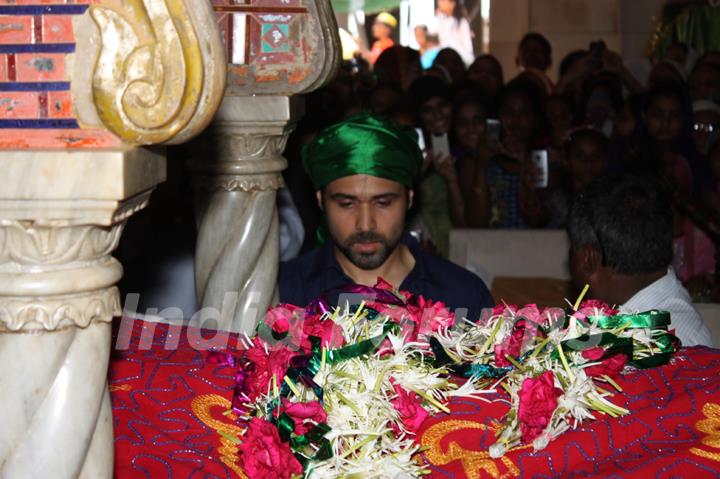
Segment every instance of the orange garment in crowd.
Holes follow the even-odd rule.
[[[383,39],[377,40],[373,43],[370,53],[370,57],[369,59],[370,63],[374,65],[381,53],[385,50],[393,46],[394,46],[394,41],[390,38]]]

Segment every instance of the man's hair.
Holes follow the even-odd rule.
[[[630,275],[656,272],[667,268],[671,264],[673,252],[672,213],[670,199],[665,189],[655,180],[645,177],[615,174],[601,178],[591,183],[579,196],[572,206],[568,222],[568,231],[571,247],[591,246],[599,250],[603,258],[603,264],[621,273]]]
[[[525,48],[530,42],[534,41],[538,43],[551,55],[552,47],[549,41],[546,37],[539,33],[535,32],[529,32],[523,36],[519,44],[519,49]]]

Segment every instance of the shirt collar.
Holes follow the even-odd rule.
[[[673,269],[670,265],[665,275],[654,282],[635,293],[625,304],[619,308],[624,311],[637,310],[647,307],[649,303],[656,302],[660,299],[657,292],[661,293],[671,291],[673,292],[677,290],[678,281]]]

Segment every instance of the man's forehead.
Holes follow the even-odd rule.
[[[359,174],[344,177],[334,180],[326,186],[326,194],[330,195],[341,194],[360,197],[363,196],[373,196],[391,193],[402,193],[404,190],[404,186],[398,182],[365,174]]]

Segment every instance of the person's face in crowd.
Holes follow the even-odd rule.
[[[690,95],[693,100],[701,100],[705,99],[712,100],[716,100],[720,99],[720,69],[708,65],[704,65],[696,68],[689,77],[688,82]]]
[[[502,86],[503,81],[502,80],[503,76],[501,71],[496,63],[487,57],[480,57],[472,64],[468,70],[467,75],[468,79],[479,84],[488,94],[493,95],[497,93]]]
[[[455,122],[455,135],[461,147],[466,151],[475,151],[479,146],[485,132],[485,124],[486,114],[482,106],[474,102],[468,102],[460,106],[457,112]]]
[[[353,175],[338,179],[328,184],[322,193],[317,192],[317,199],[327,218],[329,234],[338,250],[355,266],[364,270],[373,270],[382,266],[399,244],[405,223],[406,212],[411,205],[413,193],[397,182],[368,175]]]
[[[560,97],[550,97],[546,103],[546,113],[552,129],[553,137],[553,141],[555,145],[561,145],[563,142],[566,134],[572,125],[572,114],[569,103]]]
[[[435,65],[439,65],[445,68],[450,75],[453,84],[457,83],[463,78],[466,73],[465,65],[462,59],[458,53],[451,49],[445,48],[439,52],[433,64]]]
[[[680,99],[670,96],[659,96],[654,99],[649,106],[645,114],[646,123],[649,135],[657,142],[667,143],[673,140],[681,134],[683,124],[681,103]]]
[[[379,40],[389,38],[392,33],[392,29],[387,25],[376,20],[373,24],[372,32],[374,37]]]
[[[679,84],[684,84],[684,80],[679,71],[672,65],[666,62],[660,62],[653,67],[648,82],[648,87],[652,87],[658,83],[667,82],[673,82]]]
[[[438,0],[438,10],[442,13],[448,16],[452,16],[455,8],[456,3],[455,0]]]
[[[534,68],[543,71],[547,70],[551,64],[551,52],[540,42],[531,38],[520,50],[518,59],[519,65],[525,68]]]
[[[614,112],[610,93],[606,87],[602,86],[597,86],[591,93],[585,106],[585,122],[598,129],[603,129],[607,120],[614,121]]]
[[[427,32],[425,28],[421,26],[417,26],[414,30],[415,37],[421,51],[427,48]]]
[[[452,113],[452,106],[449,101],[441,97],[432,97],[423,103],[420,109],[420,119],[423,129],[434,135],[439,135],[446,134],[450,130]]]
[[[702,153],[706,153],[711,145],[709,144],[711,139],[717,137],[720,126],[720,115],[713,111],[699,111],[694,113],[693,114],[693,138],[698,151]]]
[[[685,65],[687,61],[687,51],[682,47],[678,45],[674,45],[669,48],[666,53],[665,56],[666,59],[673,61],[679,65]]]
[[[597,140],[590,137],[579,137],[571,143],[568,149],[568,155],[567,159],[569,171],[575,191],[580,191],[603,173],[607,166],[607,154],[603,147]]]
[[[508,95],[500,108],[499,113],[499,117],[504,131],[508,140],[525,143],[529,141],[533,133],[536,123],[535,113],[532,108],[530,99],[527,94],[516,92]]]
[[[634,132],[636,125],[636,118],[629,103],[626,101],[615,119],[614,132],[621,137],[628,137]]]

